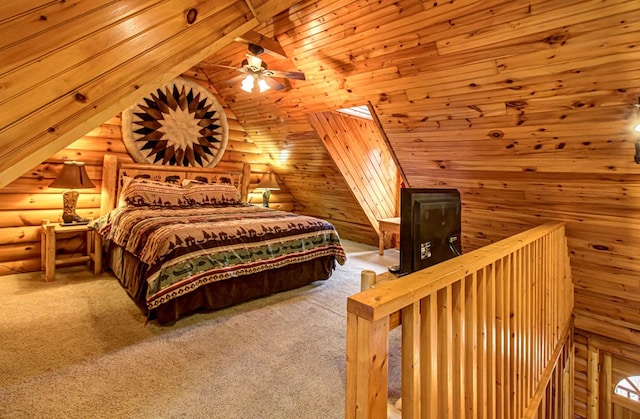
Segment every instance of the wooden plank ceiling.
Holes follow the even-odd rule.
[[[290,59],[285,60],[266,54],[261,56],[273,69],[304,71],[306,81],[289,80],[290,89],[250,95],[239,90],[238,72],[214,66],[218,64],[238,66],[247,52],[244,44],[236,43],[223,48],[199,64],[244,127],[251,140],[270,158],[273,166],[294,197],[298,211],[339,218],[346,225],[367,222],[308,118],[308,114],[333,111],[342,107],[372,103],[410,186],[459,188],[463,201],[463,245],[466,252],[548,220],[566,221],[576,293],[577,325],[640,345],[640,251],[640,167],[633,162],[635,136],[630,131],[640,90],[640,3],[636,0],[461,0],[447,2],[419,1],[318,0],[301,2],[255,30],[280,42]]]
[[[60,1],[27,0],[0,5],[0,156],[0,188],[7,184],[136,101],[149,91],[179,75],[204,58],[296,2],[291,0],[155,0],[133,1],[99,0],[70,2]],[[197,12],[194,22],[187,21],[189,10]]]

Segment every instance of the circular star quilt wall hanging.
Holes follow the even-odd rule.
[[[176,78],[143,98],[139,102],[122,113],[122,132],[125,146],[136,162],[143,163],[179,166],[214,167],[222,157],[228,141],[228,126],[224,110],[212,93],[202,86],[182,78]]]

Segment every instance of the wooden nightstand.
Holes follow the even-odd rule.
[[[89,262],[93,259],[89,254],[89,250],[93,243],[93,230],[86,225],[62,226],[58,223],[50,223],[49,220],[43,220],[41,234],[41,267],[45,272],[45,281],[53,281],[55,278],[55,270],[57,266],[62,266],[78,264]],[[56,236],[65,234],[82,233],[86,233],[86,253],[82,256],[60,259],[56,259]]]

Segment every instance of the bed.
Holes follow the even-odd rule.
[[[278,292],[296,288],[330,277],[337,263],[343,264],[346,259],[338,234],[333,225],[325,220],[262,207],[247,203],[252,171],[246,163],[241,170],[173,167],[118,162],[114,156],[109,155],[104,158],[101,216],[89,225],[95,232],[94,258],[96,271],[102,271],[103,263],[109,267],[125,290],[150,320],[155,319],[161,324],[171,323],[184,316],[202,310],[218,309]]]

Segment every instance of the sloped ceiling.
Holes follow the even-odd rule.
[[[289,0],[193,0],[124,2],[102,0],[82,3],[33,1],[3,3],[0,7],[0,178],[0,188],[133,103],[149,91],[179,75],[204,58],[296,2]]]
[[[306,115],[371,102],[411,187],[452,187],[461,190],[463,202],[463,245],[466,252],[548,220],[566,221],[576,293],[577,326],[640,344],[640,314],[632,308],[640,303],[640,257],[636,249],[640,238],[640,167],[633,162],[635,137],[631,130],[640,89],[640,55],[637,42],[640,31],[640,3],[632,0],[548,0],[364,1],[319,0],[301,2],[255,30],[278,40],[289,56],[289,61],[263,56],[272,69],[297,69],[306,73],[307,81],[291,80],[291,90],[254,95],[241,92],[237,83],[227,83],[237,75],[214,64],[239,65],[247,49],[241,44],[231,44],[199,63],[241,122],[254,143],[268,156],[303,211],[335,215],[354,203]],[[335,195],[343,205],[335,205]]]

